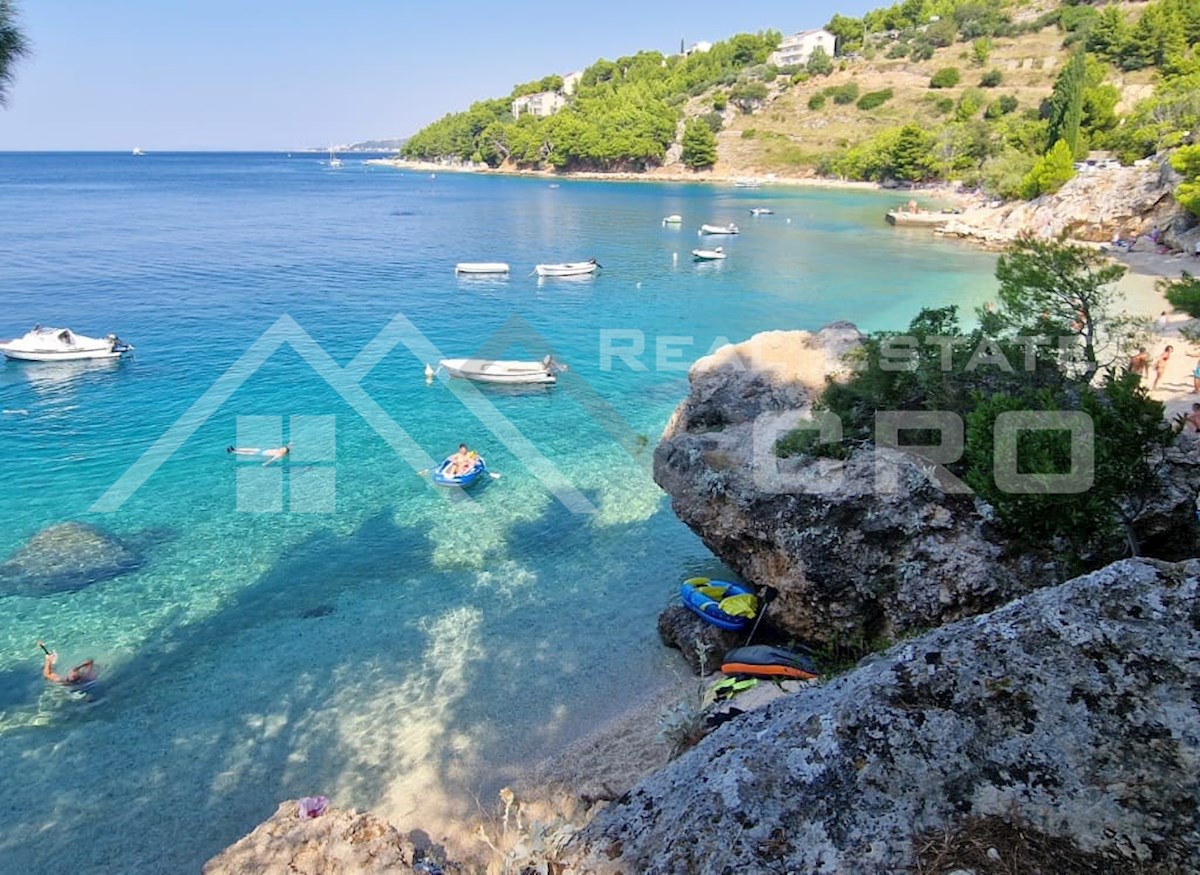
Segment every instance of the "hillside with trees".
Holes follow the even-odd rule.
[[[593,64],[557,115],[512,117],[511,100],[522,94],[554,87],[553,77],[518,87],[506,98],[481,102],[429,125],[406,144],[404,156],[415,159],[483,162],[493,167],[571,171],[637,170],[679,173],[712,169],[725,176],[760,174],[837,176],[846,179],[911,182],[956,180],[1005,198],[1030,197],[1055,190],[1074,174],[1074,163],[1094,150],[1112,151],[1124,164],[1187,144],[1200,122],[1200,0],[1100,3],[1015,0],[906,0],[856,18],[835,14],[825,27],[838,38],[834,58],[818,50],[803,68],[767,65],[779,33],[743,34],[686,57],[650,52]],[[1194,182],[1195,159],[1183,162]]]

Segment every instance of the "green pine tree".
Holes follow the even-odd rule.
[[[28,54],[29,46],[22,33],[16,26],[16,12],[11,0],[0,0],[0,106],[5,105],[8,88],[13,79],[16,60]]]
[[[1129,30],[1119,6],[1111,5],[1103,8],[1088,30],[1085,49],[1114,62],[1120,58],[1129,39]]]
[[[891,150],[890,161],[890,173],[893,178],[900,181],[916,182],[926,180],[932,173],[932,138],[917,124],[908,124],[901,129]]]
[[[1060,139],[1065,142],[1073,156],[1078,145],[1080,125],[1083,117],[1084,91],[1086,84],[1086,52],[1081,49],[1076,51],[1056,79],[1051,97],[1046,146],[1049,151]]]
[[[715,136],[707,123],[701,119],[692,119],[686,124],[682,142],[682,160],[685,165],[695,170],[710,168],[714,165],[717,159],[717,146]]]
[[[1032,199],[1044,194],[1055,192],[1074,176],[1074,157],[1065,140],[1059,139],[1054,145],[1042,158],[1038,160],[1022,182],[1022,195],[1027,199]]]

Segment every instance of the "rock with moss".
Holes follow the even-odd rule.
[[[973,824],[1016,824],[1062,856],[1059,871],[1070,871],[1068,855],[1105,865],[1088,871],[1190,871],[1200,856],[1200,803],[1194,790],[1200,780],[1200,660],[1200,561],[1172,564],[1148,560],[1126,560],[1059,586],[1040,590],[986,615],[954,623],[892,648],[825,686],[803,690],[725,723],[692,749],[599,813],[569,844],[563,861],[567,872],[885,872],[914,871],[922,836],[952,834]]]
[[[49,526],[36,534],[14,551],[0,567],[0,592],[34,596],[81,589],[97,582],[110,579],[140,566],[143,560],[139,552],[124,541],[96,526],[72,521]]]

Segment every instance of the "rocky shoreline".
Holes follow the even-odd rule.
[[[764,615],[763,633],[782,641],[903,640],[834,681],[742,703],[744,712],[676,759],[662,733],[665,699],[651,698],[514,784],[497,809],[474,826],[480,853],[460,859],[359,812],[330,811],[327,825],[297,824],[295,803],[285,803],[267,823],[209,863],[205,872],[337,871],[626,873],[816,871],[890,872],[914,868],[926,848],[975,828],[997,836],[984,859],[950,855],[962,869],[984,872],[1001,857],[1011,872],[1072,863],[1099,871],[1183,872],[1200,860],[1200,804],[1187,789],[1200,777],[1200,705],[1190,691],[1200,685],[1200,585],[1200,561],[1127,560],[1065,583],[1065,567],[1053,553],[1013,552],[992,533],[985,508],[949,491],[929,471],[901,454],[865,446],[843,461],[774,458],[774,439],[843,368],[843,355],[862,339],[854,325],[839,323],[817,332],[768,332],[723,348],[692,366],[689,389],[655,451],[655,476],[680,516],[718,557],[748,580],[779,591]],[[1200,232],[1175,204],[1173,170],[1161,164],[1079,175],[1058,193],[1029,203],[997,204],[943,189],[930,192],[963,208],[938,234],[997,249],[1021,234],[1068,237],[1101,245],[1162,230],[1160,246],[1113,249],[1113,255],[1149,276],[1178,275]],[[1168,453],[1155,498],[1138,519],[1143,538],[1174,558],[1196,556],[1194,501],[1200,486],[1200,438],[1184,435]],[[682,611],[660,619],[660,633],[701,676],[714,669],[705,654],[734,644]],[[693,721],[711,707],[695,700],[709,680],[682,679],[669,694]],[[1171,372],[1155,395],[1173,411],[1192,398],[1186,374]],[[667,174],[573,174],[606,180],[733,182],[731,177]],[[774,183],[879,188],[819,179],[774,179]],[[398,166],[432,172],[468,169],[408,162]],[[1158,327],[1165,343],[1179,334],[1173,319]]]

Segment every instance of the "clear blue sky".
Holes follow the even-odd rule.
[[[516,83],[582,68],[601,57],[613,58],[642,49],[677,51],[680,39],[716,41],[740,32],[774,29],[787,33],[822,26],[835,11],[857,15],[885,0],[755,0],[672,2],[629,0],[483,2],[478,0],[138,0],[17,0],[18,23],[31,43],[33,53],[18,64],[7,109],[0,110],[0,150],[232,150],[284,150],[411,134],[432,120],[480,98],[502,96]]]

